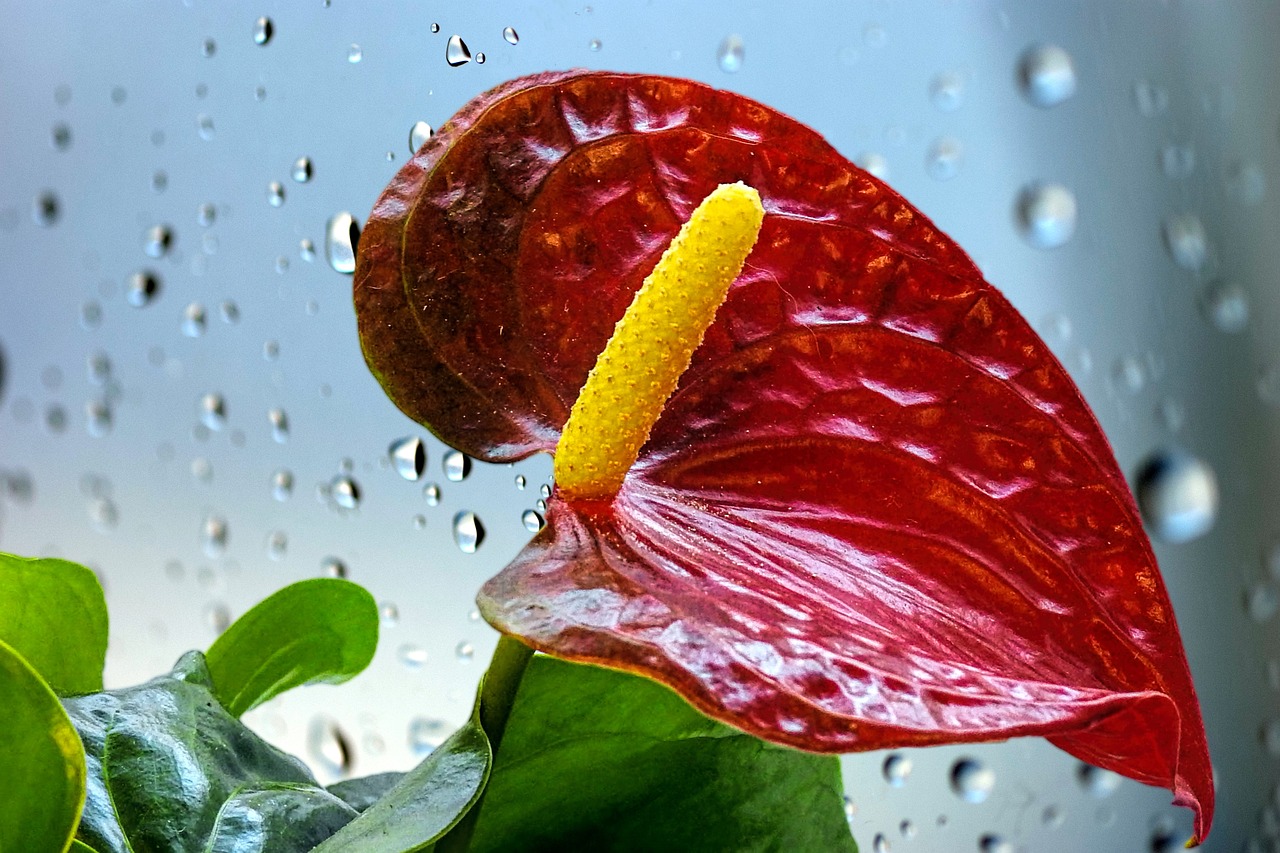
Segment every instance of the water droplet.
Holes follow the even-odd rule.
[[[278,408],[274,408],[268,411],[268,420],[270,424],[272,437],[276,443],[284,443],[288,440],[289,434],[289,424],[287,413],[282,409]]]
[[[980,853],[1015,853],[1014,845],[1010,842],[997,835],[988,834],[983,836],[980,841],[979,846]]]
[[[95,385],[101,386],[106,384],[110,378],[112,369],[110,359],[106,353],[98,351],[90,354],[86,361],[86,374],[89,381]]]
[[[84,329],[91,330],[96,328],[101,324],[102,318],[102,310],[100,304],[93,299],[84,303],[81,307],[81,324]]]
[[[1160,167],[1165,176],[1171,179],[1179,179],[1187,177],[1194,171],[1195,163],[1195,153],[1193,147],[1189,144],[1171,143],[1164,144],[1160,153]]]
[[[361,494],[358,484],[350,477],[346,475],[338,475],[330,482],[329,493],[334,504],[345,510],[356,510],[359,505]]]
[[[145,254],[153,258],[160,258],[168,253],[172,245],[173,239],[173,233],[168,225],[155,225],[145,231],[143,237],[143,249]]]
[[[229,536],[228,524],[225,518],[211,514],[204,519],[201,530],[201,540],[204,553],[211,558],[216,558],[225,553]]]
[[[1167,90],[1162,86],[1146,80],[1141,80],[1134,83],[1132,89],[1132,95],[1135,106],[1142,116],[1149,118],[1162,114],[1168,108],[1169,98]]]
[[[346,578],[348,574],[348,570],[345,564],[340,560],[334,557],[327,557],[322,560],[320,565],[322,575],[327,577],[338,578]]]
[[[214,602],[204,607],[204,621],[212,630],[216,634],[220,634],[228,628],[231,622],[231,613],[225,604],[221,602]]]
[[[522,514],[522,522],[525,529],[531,532],[538,532],[545,526],[545,522],[542,516],[537,512],[533,510],[525,510]]]
[[[296,159],[291,168],[291,176],[294,181],[300,183],[305,183],[310,181],[313,175],[313,163],[309,157],[303,156]]]
[[[1264,726],[1261,733],[1261,739],[1268,752],[1273,756],[1280,757],[1280,718],[1271,721]]]
[[[152,174],[151,183],[151,187],[154,192],[161,193],[167,189],[168,183],[168,178],[167,173],[162,170],[158,170]]]
[[[442,460],[442,467],[447,480],[454,482],[460,482],[470,475],[472,460],[465,454],[456,450],[447,451]]]
[[[271,493],[273,498],[277,501],[282,502],[288,499],[292,494],[294,483],[294,479],[292,473],[286,469],[279,469],[272,475],[271,482]]]
[[[105,400],[94,400],[87,403],[85,408],[87,432],[94,437],[102,437],[111,432],[113,421],[112,410]]]
[[[270,532],[266,539],[265,547],[268,558],[277,562],[281,561],[287,556],[288,542],[287,534],[282,531],[276,530]]]
[[[986,801],[994,788],[996,779],[994,771],[975,759],[961,759],[954,764],[951,773],[951,787],[955,794],[967,802],[978,804]]]
[[[207,459],[203,457],[198,457],[192,460],[190,468],[192,476],[198,481],[205,483],[211,482],[213,475],[212,463]]]
[[[598,38],[593,38],[588,43],[588,48],[593,52],[599,52],[602,47],[602,41]]]
[[[201,52],[204,57],[211,58],[215,56],[217,48],[216,41],[210,37],[203,40],[201,47]]]
[[[936,75],[931,82],[929,87],[930,99],[934,106],[942,112],[951,112],[962,107],[964,94],[964,76],[957,71],[948,71]]]
[[[503,29],[502,34],[505,41],[511,45],[517,45],[519,42],[519,36],[515,29],[509,26]]]
[[[410,721],[408,729],[408,742],[410,747],[415,754],[420,756],[428,754],[440,745],[445,739],[449,730],[448,724],[442,720],[424,717],[416,717]]]
[[[221,430],[226,422],[226,404],[224,399],[221,395],[214,393],[209,393],[202,396],[199,402],[200,421],[211,430]]]
[[[402,664],[408,668],[413,669],[419,669],[427,663],[428,659],[428,654],[427,650],[415,644],[402,644],[398,650],[398,657]]]
[[[1091,795],[1097,798],[1104,798],[1114,793],[1121,784],[1122,777],[1115,772],[1087,764],[1081,764],[1077,771],[1077,779],[1082,788]]]
[[[438,485],[434,483],[427,483],[423,489],[423,495],[428,505],[435,506],[439,504],[441,499],[441,491]]]
[[[157,298],[161,289],[161,283],[158,274],[152,271],[145,270],[133,273],[127,280],[125,297],[128,304],[136,308],[141,308],[147,306]]]
[[[352,64],[360,63],[363,57],[362,49],[359,45],[354,43],[349,46],[347,57],[347,61]]]
[[[1242,286],[1233,281],[1217,280],[1208,285],[1205,290],[1201,302],[1201,307],[1205,317],[1218,330],[1225,333],[1239,333],[1247,327],[1249,319],[1249,301],[1247,293]]]
[[[222,321],[227,324],[234,324],[238,322],[240,317],[240,313],[237,305],[234,301],[228,300],[221,303],[219,310]]]
[[[843,809],[847,822],[852,823],[858,812],[858,808],[856,802],[847,793],[842,796]]]
[[[539,493],[543,499],[549,498],[551,494],[551,485],[544,483],[539,488]]]
[[[124,103],[127,97],[127,92],[124,87],[116,86],[112,89],[110,97],[113,103],[117,105],[120,105]]]
[[[1075,196],[1066,187],[1056,184],[1040,184],[1036,183],[1024,187],[1020,192],[1017,203],[1017,219],[1022,236],[1032,246],[1045,249],[1062,246],[1073,237],[1077,221],[1077,208]]]
[[[216,206],[210,203],[202,203],[197,210],[197,221],[200,226],[205,227],[211,226],[216,220]]]
[[[390,445],[388,452],[395,471],[403,478],[410,481],[416,481],[421,478],[426,466],[426,450],[424,442],[419,438],[413,436],[400,439]]]
[[[116,527],[118,520],[118,511],[116,505],[110,500],[106,498],[100,498],[91,502],[88,509],[89,517],[92,526],[100,532],[108,532]]]
[[[379,608],[379,613],[381,624],[386,627],[394,627],[398,624],[400,616],[397,606],[393,603],[389,602],[383,602]]]
[[[881,154],[874,152],[864,152],[856,158],[855,163],[870,174],[882,180],[886,180],[889,175],[889,167],[888,160]]]
[[[1232,163],[1227,172],[1226,179],[1226,189],[1230,196],[1243,203],[1251,206],[1259,204],[1265,195],[1266,185],[1265,174],[1256,163],[1236,161]]]
[[[899,753],[893,753],[886,757],[882,766],[882,774],[887,783],[894,787],[902,787],[908,779],[912,770],[912,762],[910,758]]]
[[[891,849],[891,845],[886,836],[882,833],[877,833],[873,839],[872,849],[873,853],[890,853]]]
[[[309,724],[306,743],[309,757],[322,771],[330,775],[339,776],[347,774],[350,770],[352,762],[352,752],[347,738],[335,720],[321,716],[313,719]]]
[[[267,188],[267,199],[270,205],[274,207],[279,207],[283,205],[285,200],[285,188],[279,181],[272,181]]]
[[[70,127],[64,123],[58,123],[53,126],[51,133],[51,143],[56,150],[66,150],[70,147],[72,140],[72,133]]]
[[[720,44],[717,51],[717,62],[722,71],[729,73],[736,73],[741,69],[745,56],[745,48],[743,40],[740,35],[728,35]]]
[[[273,35],[274,28],[273,23],[270,18],[264,16],[259,18],[254,22],[253,33],[253,39],[256,44],[263,46],[269,43]]]
[[[525,490],[527,482],[525,475],[517,475],[514,481],[515,485],[518,490]]]
[[[474,553],[482,543],[485,535],[485,530],[479,518],[472,511],[461,511],[455,515],[452,525],[453,538],[458,548],[465,553]]]
[[[415,153],[433,136],[433,129],[430,124],[424,121],[418,121],[412,126],[409,136],[409,147],[411,155]]]
[[[471,58],[471,54],[464,41],[458,35],[454,35],[449,38],[446,48],[446,61],[449,66],[454,67],[459,67],[468,63]]]
[[[484,64],[486,60],[485,54],[482,52],[478,52],[475,56],[475,61],[479,64]]]
[[[210,141],[215,138],[216,132],[213,120],[211,116],[202,113],[197,116],[197,132],[201,139],[205,141]]]
[[[420,514],[418,514],[412,517],[412,525],[415,530],[424,530],[427,526],[427,521],[426,517]]]
[[[1131,394],[1138,394],[1147,384],[1147,368],[1138,356],[1131,354],[1127,354],[1117,358],[1112,368],[1111,377],[1116,388]]]
[[[455,654],[459,661],[466,663],[470,662],[474,659],[475,650],[472,644],[465,641],[458,643],[455,649]]]
[[[1209,249],[1207,233],[1200,218],[1194,213],[1173,214],[1165,219],[1162,226],[1162,232],[1166,248],[1173,261],[1182,268],[1194,271],[1199,270],[1207,260]]]
[[[330,218],[326,226],[325,251],[330,266],[337,272],[344,274],[354,274],[356,252],[359,236],[359,226],[350,213],[343,211]]]
[[[43,191],[34,198],[32,206],[32,216],[35,223],[43,227],[50,227],[56,223],[60,216],[61,208],[60,202],[56,194],[51,191]]]
[[[1071,56],[1062,48],[1056,45],[1048,44],[1034,46],[1026,50],[1019,61],[1019,79],[1024,97],[1032,104],[1044,108],[1056,106],[1071,98],[1077,90],[1077,79]]]
[[[47,408],[45,416],[45,425],[52,433],[61,433],[65,430],[67,423],[67,414],[65,409],[61,405],[53,404]]]
[[[1141,466],[1136,478],[1137,499],[1144,521],[1153,534],[1168,542],[1185,543],[1200,537],[1211,529],[1216,519],[1219,497],[1217,481],[1213,470],[1203,461],[1182,451],[1164,450],[1155,453]]]
[[[963,157],[963,145],[959,140],[952,137],[943,137],[936,140],[931,146],[926,157],[926,169],[929,175],[935,179],[941,181],[953,179],[958,175]]]
[[[1260,624],[1269,621],[1280,609],[1280,593],[1270,581],[1262,580],[1253,584],[1245,594],[1245,609],[1252,620]]]

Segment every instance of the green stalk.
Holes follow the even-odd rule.
[[[481,686],[478,700],[481,725],[488,739],[495,760],[523,674],[535,651],[518,640],[504,634],[500,638]],[[483,790],[474,805],[449,832],[434,845],[435,853],[467,853],[485,797]]]

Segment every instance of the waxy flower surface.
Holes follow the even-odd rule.
[[[379,199],[360,242],[354,293],[366,359],[396,405],[452,446],[491,462],[555,451],[571,408],[634,293],[695,207],[719,185],[741,181],[758,191],[765,212],[758,240],[616,495],[584,498],[552,492],[544,530],[479,595],[482,614],[500,630],[556,656],[638,672],[669,685],[704,712],[763,738],[813,751],[839,752],[1041,735],[1081,760],[1175,792],[1175,802],[1195,809],[1198,839],[1212,821],[1213,787],[1203,725],[1172,610],[1130,492],[1095,419],[1055,357],[959,247],[890,188],[847,162],[811,129],[756,102],[685,80],[569,71],[515,80],[473,100],[408,162]]]

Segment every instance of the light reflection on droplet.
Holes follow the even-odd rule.
[[[954,793],[967,802],[978,804],[986,801],[994,788],[996,780],[994,771],[977,760],[969,758],[957,761],[953,766],[950,777],[951,787]]]
[[[147,229],[143,236],[143,250],[147,256],[158,259],[167,254],[172,246],[173,238],[173,233],[170,227],[166,225],[156,225]]]
[[[955,71],[941,72],[933,78],[929,88],[930,100],[937,109],[944,112],[953,112],[962,106],[964,98],[964,76],[960,73]]]
[[[908,779],[912,770],[912,762],[910,758],[899,753],[893,753],[886,757],[882,766],[882,775],[886,782],[893,787],[902,787]]]
[[[1017,217],[1020,230],[1025,240],[1034,247],[1045,249],[1060,247],[1070,240],[1075,231],[1077,222],[1077,207],[1074,195],[1064,186],[1057,184],[1037,184],[1026,185],[1019,194],[1017,205]]]
[[[330,218],[326,226],[325,251],[328,262],[335,271],[344,274],[353,274],[355,269],[355,258],[359,235],[359,227],[350,213],[343,211]]]
[[[1024,52],[1019,62],[1019,79],[1023,94],[1028,101],[1037,107],[1048,108],[1061,104],[1073,96],[1077,87],[1077,79],[1071,56],[1062,48],[1056,45],[1047,44],[1034,46]]]
[[[1275,616],[1280,607],[1280,594],[1274,584],[1266,580],[1255,582],[1245,594],[1245,609],[1252,620],[1260,624],[1265,623]]]
[[[199,337],[204,334],[207,325],[205,308],[202,304],[192,302],[184,309],[181,330],[185,336],[193,338]]]
[[[398,624],[400,616],[398,608],[393,602],[382,602],[379,607],[379,617],[381,624],[385,627],[394,627]]]
[[[439,504],[441,499],[441,489],[436,483],[428,483],[423,488],[423,496],[426,502],[430,506],[435,506]]]
[[[294,181],[300,183],[305,183],[310,181],[313,175],[314,169],[312,161],[309,157],[303,156],[296,159],[291,169],[291,176]]]
[[[320,564],[321,576],[343,579],[347,577],[348,573],[347,566],[340,560],[335,557],[325,557]]]
[[[346,475],[338,475],[330,482],[329,493],[334,503],[339,507],[346,510],[356,510],[359,505],[361,494],[358,484],[350,477]]]
[[[954,179],[959,173],[963,157],[963,145],[959,140],[952,137],[941,137],[932,144],[926,156],[926,172],[936,180],[944,181]]]
[[[1077,780],[1083,789],[1089,794],[1097,798],[1105,798],[1116,792],[1123,778],[1115,772],[1087,764],[1081,764],[1077,771]]]
[[[1213,527],[1217,515],[1219,494],[1216,476],[1207,463],[1182,451],[1157,451],[1143,464],[1136,477],[1137,499],[1144,521],[1153,534],[1168,542],[1184,543],[1203,536]]]
[[[286,469],[279,469],[272,475],[271,482],[271,493],[274,500],[281,502],[285,501],[292,495],[294,483],[294,478],[291,472]]]
[[[429,657],[427,650],[418,645],[407,643],[401,645],[398,650],[398,657],[400,661],[406,668],[415,669],[419,669],[427,663]]]
[[[717,51],[717,62],[721,70],[727,73],[735,73],[741,70],[745,57],[745,45],[740,35],[728,35],[720,44]]]
[[[1015,848],[1011,842],[997,835],[989,834],[983,836],[980,841],[979,846],[980,853],[1015,853]]]
[[[158,274],[148,270],[132,273],[126,283],[125,299],[132,307],[141,308],[151,304],[159,295],[161,288],[161,282]]]
[[[226,422],[226,405],[225,400],[220,394],[209,393],[202,396],[199,402],[199,411],[200,421],[211,430],[221,430]]]
[[[472,462],[469,456],[457,450],[451,450],[446,452],[442,460],[442,467],[447,480],[454,482],[459,482],[465,479],[470,474]]]
[[[210,515],[204,519],[201,529],[201,540],[203,552],[210,558],[215,558],[225,553],[229,537],[229,531],[226,519],[216,515]]]
[[[347,54],[347,61],[351,64],[357,64],[362,61],[363,55],[362,48],[357,44],[354,43],[349,46]]]
[[[264,16],[259,18],[254,22],[253,33],[253,40],[257,45],[264,46],[270,42],[274,32],[273,21],[269,18]]]
[[[273,440],[277,443],[284,443],[288,440],[290,428],[287,413],[282,409],[278,408],[274,408],[268,411],[268,421],[270,425]]]
[[[425,470],[426,464],[426,448],[424,443],[419,437],[411,436],[397,440],[390,445],[388,453],[394,469],[404,480],[415,481],[420,479]]]
[[[419,120],[412,127],[409,136],[409,149],[411,154],[415,154],[433,135],[434,131],[430,124],[425,121]]]
[[[525,510],[522,514],[522,523],[526,530],[530,532],[538,532],[545,526],[545,522],[542,516],[537,512],[533,510]]]
[[[480,520],[473,511],[461,511],[455,515],[452,525],[453,538],[458,548],[465,553],[474,553],[482,543],[485,536],[485,530]]]
[[[266,540],[266,552],[269,559],[276,562],[281,561],[287,556],[288,544],[287,533],[277,530],[269,533]]]
[[[472,644],[466,641],[461,641],[455,648],[455,655],[460,662],[467,663],[471,662],[474,658],[475,650]]]

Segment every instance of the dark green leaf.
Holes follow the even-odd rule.
[[[273,784],[260,787],[250,787],[239,790],[224,804],[218,816],[213,835],[206,849],[207,853],[306,853],[354,818],[357,812],[342,800],[323,789],[312,786]]]
[[[357,584],[334,578],[318,578],[296,582],[262,601],[234,623],[212,644],[206,656],[217,694],[228,711],[237,717],[276,695],[300,685],[317,682],[342,683],[361,672],[372,659],[378,639],[378,611],[373,597]]]
[[[59,695],[94,692],[102,689],[102,675],[107,644],[108,620],[105,600],[98,579],[90,569],[70,561],[48,558],[27,558],[0,553],[0,639],[16,649]]]
[[[12,647],[0,640],[0,842],[0,851],[65,851],[77,825],[85,795],[85,763],[82,745],[55,694],[30,664]]]
[[[327,787],[328,792],[340,798],[358,812],[363,812],[403,779],[405,773],[395,772],[388,772],[364,777],[342,781]]]
[[[470,720],[358,817],[317,848],[315,853],[407,853],[426,849],[448,831],[476,802],[488,776],[491,763],[490,745],[478,720],[478,702]]]
[[[770,744],[703,717],[667,688],[636,676],[537,656],[526,670],[481,808],[471,851],[652,851],[656,850],[856,852],[844,813],[838,760]]]

